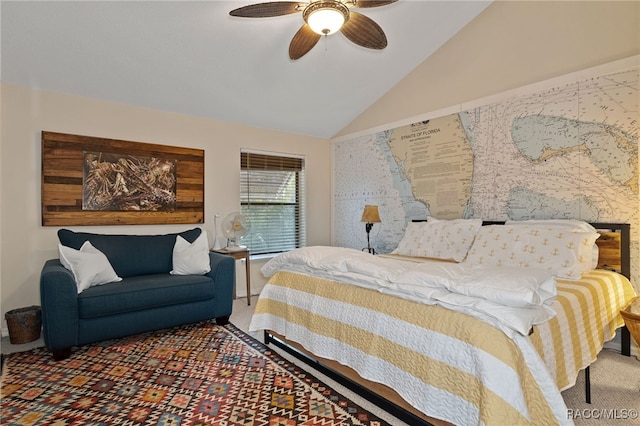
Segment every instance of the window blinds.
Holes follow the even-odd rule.
[[[241,212],[251,220],[251,232],[242,239],[242,243],[248,246],[253,255],[260,254],[278,253],[305,246],[306,242],[305,234],[304,181],[304,158],[248,152],[241,152]]]

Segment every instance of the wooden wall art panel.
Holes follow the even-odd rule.
[[[204,150],[42,131],[42,226],[174,224],[204,223]]]

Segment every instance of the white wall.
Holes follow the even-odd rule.
[[[0,203],[0,305],[5,332],[4,314],[11,309],[39,304],[39,274],[46,259],[57,258],[57,227],[42,227],[41,219],[41,130],[194,148],[205,149],[205,224],[84,227],[67,227],[76,230],[88,232],[150,234],[174,232],[201,226],[213,241],[213,215],[218,212],[223,216],[239,209],[239,180],[240,148],[247,148],[306,156],[307,189],[307,244],[329,245],[330,241],[330,144],[328,140],[279,132],[84,98],[3,84],[1,88]],[[252,286],[254,294],[265,282],[259,271],[264,261],[252,261]]]

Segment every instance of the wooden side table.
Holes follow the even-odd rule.
[[[211,251],[222,254],[230,256],[237,260],[241,259],[245,259],[246,279],[247,300],[247,304],[250,305],[251,300],[250,271],[250,249],[246,248],[239,250],[230,250],[226,248],[222,248],[220,249],[212,249]]]

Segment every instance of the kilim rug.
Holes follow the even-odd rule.
[[[271,426],[316,425],[388,425],[231,324],[219,326],[212,322],[202,322],[185,326],[82,346],[75,349],[69,359],[56,362],[44,347],[3,356],[3,371],[1,387],[1,423],[9,425],[76,425],[81,426],[116,425],[191,425],[267,425]]]

